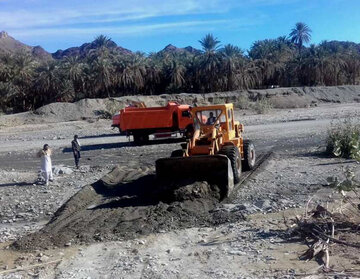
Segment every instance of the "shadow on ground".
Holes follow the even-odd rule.
[[[19,182],[15,183],[8,183],[0,184],[0,187],[6,187],[21,186],[33,186],[34,183],[37,183],[35,182]]]
[[[105,149],[111,149],[135,146],[157,145],[161,144],[165,144],[180,143],[186,141],[182,138],[174,138],[176,139],[155,140],[151,140],[146,143],[142,144],[136,144],[133,142],[128,142],[108,143],[99,144],[87,145],[82,145],[81,147],[81,151],[89,151]],[[72,152],[72,148],[68,147],[64,148],[63,148],[62,152],[64,153],[68,153]]]

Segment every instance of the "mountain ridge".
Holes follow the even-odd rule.
[[[79,46],[75,46],[64,49],[59,49],[52,53],[49,52],[39,45],[35,46],[30,46],[17,40],[9,35],[6,31],[0,31],[0,52],[14,54],[14,53],[23,52],[29,53],[35,58],[42,60],[49,60],[54,59],[58,60],[63,58],[67,56],[74,56],[85,57],[91,50],[96,48],[97,46],[95,41],[84,43]],[[176,46],[169,44],[161,50],[156,53],[183,53],[187,52],[193,54],[200,54],[201,51],[191,46],[187,46],[182,48]],[[114,41],[110,40],[107,43],[107,48],[114,49],[120,53],[126,55],[131,55],[135,52],[117,45]]]
[[[52,59],[51,54],[45,50],[40,46],[30,46],[23,43],[10,36],[6,31],[1,31],[0,34],[0,52],[12,54],[20,52],[30,53],[33,57],[42,60],[47,60]]]

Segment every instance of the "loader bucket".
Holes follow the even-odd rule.
[[[210,184],[215,184],[221,189],[221,198],[225,198],[229,196],[234,187],[234,180],[230,160],[224,155],[205,155],[203,156],[180,157],[170,158],[164,158],[156,160],[156,177],[163,182],[167,182],[174,183],[186,180],[199,181],[206,181]]]

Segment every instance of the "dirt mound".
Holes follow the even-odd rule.
[[[86,118],[91,118],[103,115],[106,110],[106,103],[101,99],[83,99],[78,102],[74,103],[54,103],[46,105],[38,109],[34,113],[37,115],[41,115],[46,117],[50,119],[55,119],[58,121],[65,121],[78,120]]]
[[[224,103],[234,103],[236,108],[243,107],[261,99],[268,99],[274,108],[299,108],[312,106],[318,103],[349,103],[360,102],[360,86],[339,86],[335,87],[317,87],[279,88],[259,90],[236,91],[228,92],[219,92],[203,94],[190,94],[186,93],[176,94],[167,94],[152,96],[127,96],[107,99],[84,99],[74,103],[54,103],[46,105],[33,112],[11,115],[0,116],[0,126],[13,126],[31,123],[43,123],[69,121],[73,121],[94,118],[109,118],[120,109],[125,107],[133,102],[144,102],[148,107],[161,106],[165,105],[170,101],[176,101],[180,103],[204,105]]]
[[[161,193],[154,175],[148,169],[131,169],[116,167],[107,175],[92,185],[86,186],[65,203],[55,214],[51,221],[40,231],[22,238],[13,244],[14,248],[22,250],[31,250],[56,246],[61,247],[72,244],[81,244],[94,242],[137,238],[142,235],[192,227],[202,227],[213,226],[226,222],[241,221],[244,217],[239,210],[229,210],[218,208],[219,202],[217,198],[216,189],[204,182],[199,182],[176,189],[172,195]]]

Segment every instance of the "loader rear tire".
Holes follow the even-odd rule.
[[[243,170],[246,171],[252,170],[255,167],[256,159],[255,147],[252,141],[248,140],[244,140],[244,159]]]
[[[172,151],[171,156],[171,158],[178,157],[183,157],[183,153],[184,153],[182,149],[180,149]]]
[[[219,152],[219,154],[226,155],[229,159],[230,160],[234,178],[234,184],[236,184],[240,182],[241,173],[242,171],[241,156],[239,150],[236,146],[228,145],[230,146],[224,146]]]

